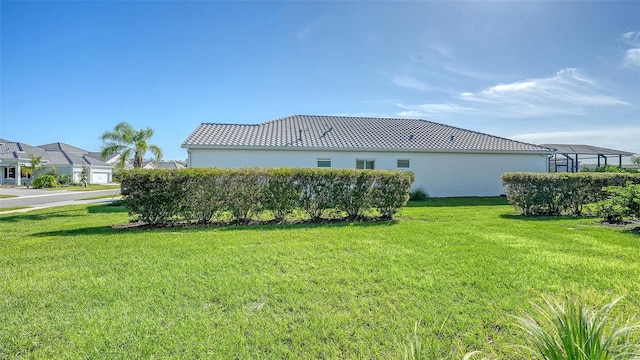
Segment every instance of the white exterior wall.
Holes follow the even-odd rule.
[[[375,169],[397,170],[397,159],[410,159],[410,169],[404,169],[415,173],[415,181],[413,188],[422,188],[432,197],[467,196],[496,196],[504,193],[500,178],[503,173],[515,171],[547,172],[547,154],[501,154],[460,153],[378,152],[277,150],[276,150],[200,149],[188,149],[189,157],[189,167],[201,168],[206,167],[231,168],[252,167],[300,167],[317,168],[317,159],[331,159],[333,168],[355,168],[357,159],[375,159]]]

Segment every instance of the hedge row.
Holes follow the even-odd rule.
[[[607,197],[607,193],[602,188],[610,186],[623,186],[628,182],[636,184],[640,183],[640,174],[620,173],[506,173],[502,175],[502,182],[509,202],[517,208],[523,215],[530,216],[569,214],[577,215],[581,214],[584,205],[603,200]]]
[[[359,219],[374,208],[382,219],[390,219],[407,202],[409,190],[414,178],[413,172],[387,171],[283,168],[276,169],[245,168],[241,169],[224,169],[132,170],[126,172],[122,179],[122,195],[130,214],[137,220],[153,225],[169,225],[177,223],[205,223],[223,219],[239,223],[246,223],[255,218],[263,218],[268,210],[274,219],[280,222],[295,212],[305,214],[312,221],[318,221],[328,212],[345,213],[348,219]]]

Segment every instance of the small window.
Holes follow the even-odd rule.
[[[371,169],[371,170],[375,169],[375,160],[361,160],[357,159],[356,162],[356,169]]]
[[[5,172],[4,177],[7,178],[15,178],[15,168],[13,167],[7,167],[9,168],[5,168]]]
[[[397,168],[409,168],[410,166],[410,160],[408,159],[398,159],[397,162]]]
[[[317,162],[317,167],[322,168],[331,168],[332,164],[331,163],[331,159],[318,159]]]

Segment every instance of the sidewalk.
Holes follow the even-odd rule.
[[[0,194],[13,196],[8,198],[0,198],[0,214],[5,214],[19,212],[27,212],[33,210],[67,205],[108,203],[121,197],[119,188],[104,190],[82,191],[71,191],[63,189],[51,191],[47,190],[10,187],[1,187]],[[15,208],[17,207],[25,207],[20,209],[1,211],[4,208]],[[90,199],[94,197],[101,197],[97,199]]]

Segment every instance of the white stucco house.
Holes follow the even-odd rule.
[[[548,172],[548,157],[553,151],[544,147],[418,119],[409,119],[295,115],[259,124],[240,124],[202,123],[181,145],[188,151],[188,167],[200,168],[205,167],[233,168],[248,167],[307,167],[409,170],[415,173],[415,182],[412,188],[422,188],[434,197],[467,196],[495,196],[503,193],[500,176],[505,172],[519,171]]]
[[[101,160],[88,156],[88,151],[60,142],[36,146],[0,139],[0,184],[22,185],[26,182],[30,182],[33,175],[24,171],[25,166],[31,166],[30,155],[41,158],[41,165],[48,167],[55,167],[56,173],[71,175],[74,182],[80,181],[82,171],[85,167],[89,170],[88,179],[89,183],[98,184],[109,184],[112,180],[113,166]]]

